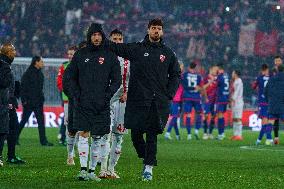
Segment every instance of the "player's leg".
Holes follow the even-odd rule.
[[[278,119],[276,119],[273,126],[274,134],[274,144],[277,145],[279,144],[279,124],[280,120]]]
[[[222,140],[224,139],[225,123],[224,114],[226,110],[226,105],[222,104],[218,104],[217,106],[218,126],[218,140]]]
[[[89,179],[87,169],[89,153],[89,143],[88,138],[89,140],[89,135],[90,135],[88,131],[79,131],[78,149],[80,162],[81,170],[79,174],[78,175],[78,179],[84,181],[88,180]]]
[[[261,128],[257,141],[256,140],[256,145],[259,145],[260,144],[263,137],[266,133],[268,124],[268,110],[267,106],[259,106],[258,111],[258,117],[262,119],[262,124]]]
[[[108,174],[107,170],[108,170],[107,164],[110,150],[110,138],[111,134],[107,134],[105,135],[101,138],[100,151],[99,155],[100,157],[101,165],[101,169],[99,174],[99,178],[108,178]]]
[[[20,122],[18,131],[17,136],[17,143],[19,146],[19,138],[22,131],[29,118],[32,113],[32,109],[31,108],[27,106],[23,106],[23,113],[22,118]]]
[[[209,136],[207,136],[211,139],[214,139],[213,132],[215,125],[215,121],[216,113],[215,106],[216,108],[215,104],[210,104],[210,111],[211,117],[209,127]]]
[[[90,150],[90,154],[89,171],[88,178],[92,180],[98,181],[102,180],[96,176],[95,171],[97,165],[100,159],[100,155],[101,151],[100,152],[101,142],[103,137],[102,136],[92,135],[92,141]]]
[[[273,126],[275,122],[276,119],[274,115],[269,115],[267,127],[266,125],[266,140],[265,144],[268,145],[272,145],[273,143],[272,134]]]
[[[191,119],[192,103],[190,101],[186,101],[184,104],[184,113],[186,118],[185,123],[188,135],[187,139],[190,140],[192,139],[191,134]]]
[[[74,150],[76,142],[78,142],[79,139],[77,139],[79,134],[78,133],[77,129],[74,129],[73,126],[73,102],[70,98],[68,106],[68,111],[65,113],[68,115],[66,119],[65,117],[65,121],[67,126],[67,137],[66,135],[67,143],[67,155],[68,153],[67,160],[67,165],[75,165],[74,159],[75,155]]]
[[[204,132],[203,135],[203,139],[206,140],[208,139],[208,126],[209,110],[209,103],[205,103],[204,106],[204,113],[203,128]]]
[[[109,169],[110,177],[113,178],[120,178],[115,171],[115,167],[120,157],[122,149],[123,135],[124,134],[113,133],[112,136],[112,144],[110,153],[109,166],[108,171]]]
[[[202,107],[201,102],[196,102],[194,103],[195,115],[195,131],[194,135],[197,140],[199,139],[199,129],[201,128],[202,122]]]
[[[170,135],[172,128],[175,128],[176,131],[177,125],[177,120],[179,109],[178,110],[179,106],[178,103],[174,102],[172,102],[171,107],[171,111],[169,119],[170,119],[166,134],[165,133],[165,138],[169,140],[171,140],[172,139]]]

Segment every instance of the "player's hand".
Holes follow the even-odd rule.
[[[206,103],[209,103],[209,99],[207,97],[205,100]]]
[[[120,98],[120,102],[123,103],[127,101],[127,93],[124,93]]]

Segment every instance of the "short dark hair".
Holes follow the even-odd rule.
[[[278,71],[280,72],[284,72],[284,65],[282,64],[278,66]]]
[[[222,63],[218,63],[217,66],[218,67],[222,69],[224,69],[224,64]]]
[[[79,50],[80,49],[86,46],[87,45],[87,41],[83,40],[85,41],[81,41],[78,45]]]
[[[37,55],[33,57],[31,63],[32,66],[35,66],[36,62],[40,61],[42,58],[43,57]]]
[[[120,31],[120,30],[116,28],[116,30],[115,28],[112,32],[111,30],[110,36],[114,35],[115,34],[123,35],[122,31]]]
[[[162,20],[160,18],[157,18],[150,20],[148,24],[148,29],[152,26],[162,26],[163,27],[164,26]]]
[[[197,65],[196,63],[192,62],[191,64],[190,62],[189,68],[191,69],[195,69]]]
[[[267,64],[262,64],[261,69],[263,71],[268,70],[266,69],[270,69],[269,68]]]
[[[72,50],[77,51],[78,49],[79,48],[75,45],[71,46],[67,49],[69,50]]]
[[[239,70],[233,70],[238,77],[242,76],[241,75],[241,71]]]
[[[275,57],[274,55],[274,59],[276,59],[280,58],[281,60],[281,56],[280,55],[276,55]]]

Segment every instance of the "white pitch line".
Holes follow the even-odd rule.
[[[262,148],[251,146],[241,146],[240,148],[245,150],[249,150],[264,151],[271,151],[280,152],[284,152],[284,149],[276,149]]]

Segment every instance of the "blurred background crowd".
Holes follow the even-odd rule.
[[[35,55],[40,55],[46,58],[61,58],[66,57],[66,50],[70,45],[77,44],[84,39],[88,25],[92,22],[102,23],[106,32],[109,32],[115,28],[121,29],[124,33],[126,42],[140,41],[145,37],[148,20],[154,17],[161,17],[165,23],[165,41],[176,53],[180,61],[188,64],[193,61],[198,63],[200,72],[204,74],[210,65],[221,62],[225,64],[228,72],[236,67],[241,68],[245,85],[245,99],[247,107],[254,106],[256,98],[250,87],[250,82],[255,78],[262,63],[273,64],[273,56],[277,55],[284,56],[284,0],[203,0],[199,1],[193,0],[110,0],[91,0],[87,1],[75,0],[2,0],[0,8],[0,42],[11,40],[15,44],[17,51],[17,56],[28,57]],[[55,96],[51,103],[56,102]],[[54,67],[49,69],[56,71]]]

